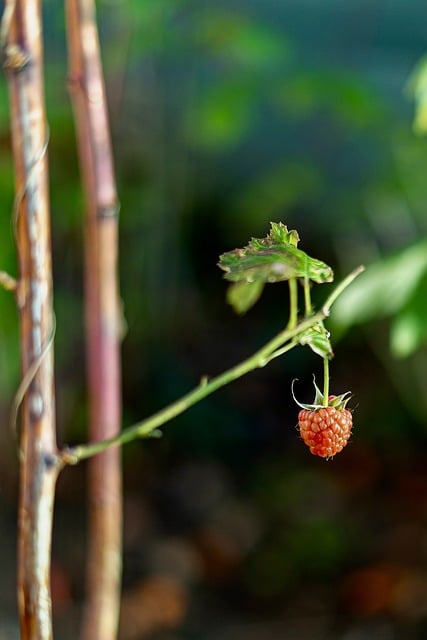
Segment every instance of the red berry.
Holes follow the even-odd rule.
[[[344,408],[340,410],[332,406],[327,406],[314,409],[304,409],[299,412],[298,421],[301,436],[306,445],[310,448],[311,453],[322,457],[329,458],[340,452],[346,445],[351,434],[352,424],[352,415],[350,411]]]

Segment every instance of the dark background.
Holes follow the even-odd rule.
[[[413,131],[414,105],[408,90],[408,79],[427,49],[427,6],[421,1],[258,0],[211,2],[184,0],[105,0],[97,2],[121,204],[121,285],[127,332],[123,344],[124,426],[134,423],[195,386],[203,375],[214,375],[245,358],[287,322],[287,285],[270,286],[249,314],[239,319],[225,303],[226,285],[216,264],[219,254],[265,235],[272,219],[299,230],[302,249],[333,266],[337,280],[363,261],[368,271],[336,309],[329,323],[336,355],[331,367],[333,393],[353,392],[354,434],[347,448],[330,462],[312,457],[296,431],[298,409],[289,390],[295,377],[300,400],[311,401],[313,372],[321,379],[322,360],[302,347],[213,395],[164,428],[164,439],[127,445],[124,451],[125,527],[122,639],[191,640],[419,640],[427,636],[427,453],[426,267],[423,248],[427,222],[427,142]],[[82,290],[81,195],[71,111],[68,98],[64,16],[58,3],[45,1],[46,86],[50,134],[52,221],[57,328],[56,363],[59,440],[64,443],[84,441],[86,424]],[[19,380],[17,315],[10,294],[0,291],[0,534],[0,639],[16,637],[15,570],[17,467],[15,444],[7,428],[10,404]],[[77,637],[80,609],[84,596],[85,524],[85,465],[64,471],[58,484],[52,576],[55,620],[59,640]],[[0,85],[0,268],[16,273],[10,218],[13,190],[6,82]],[[326,284],[313,294],[318,304],[332,289]]]

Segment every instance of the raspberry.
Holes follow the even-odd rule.
[[[329,458],[340,452],[346,445],[351,434],[352,426],[352,414],[347,408],[339,409],[333,406],[319,407],[313,409],[303,409],[299,412],[298,421],[301,436],[306,445],[310,448],[311,453],[322,457]],[[332,402],[336,397],[331,397],[327,399]]]

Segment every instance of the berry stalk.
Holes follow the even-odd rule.
[[[323,406],[326,407],[328,406],[329,390],[329,361],[328,357],[324,357],[323,359],[324,369],[324,375],[323,398]]]
[[[320,311],[302,320],[291,330],[287,328],[280,332],[253,355],[230,369],[209,380],[205,376],[197,387],[182,397],[153,415],[129,427],[113,438],[106,439],[101,441],[64,449],[59,456],[62,464],[76,464],[81,460],[89,458],[101,452],[114,445],[121,445],[139,438],[155,437],[159,435],[158,428],[182,413],[192,406],[218,389],[257,368],[261,368],[274,358],[286,352],[298,344],[298,338],[308,330],[318,325],[330,314],[331,307],[338,297],[363,270],[362,265],[349,274],[334,290],[326,300]]]

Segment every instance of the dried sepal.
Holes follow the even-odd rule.
[[[313,375],[313,383],[315,390],[315,398],[313,403],[302,403],[297,400],[294,391],[294,384],[296,380],[295,378],[292,382],[291,389],[293,398],[297,405],[302,409],[314,411],[321,408],[327,407],[333,407],[340,411],[346,408],[347,403],[351,397],[351,392],[349,391],[339,395],[329,395],[327,403],[324,402],[324,395],[317,385]]]

